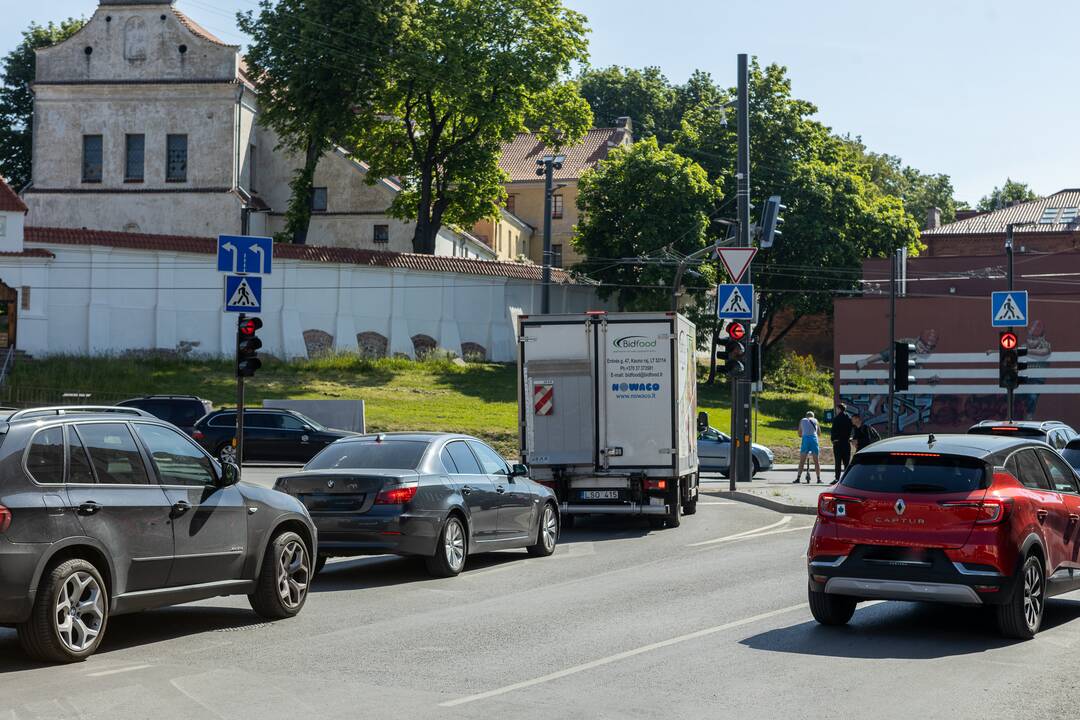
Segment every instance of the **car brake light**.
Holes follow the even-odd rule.
[[[939,453],[919,452],[892,452],[888,455],[896,457],[941,457]]]
[[[6,532],[10,527],[12,520],[12,514],[10,510],[0,504],[0,534]]]
[[[1015,432],[1020,431],[1018,427],[1005,426],[1003,427],[996,427],[990,428],[994,432]]]
[[[667,486],[666,480],[660,480],[646,479],[644,482],[644,486],[646,490],[665,490]]]
[[[845,505],[851,503],[861,503],[862,501],[858,498],[826,492],[819,494],[818,509],[818,515],[821,517],[834,517],[846,515],[846,509],[838,512],[838,506]]]
[[[376,497],[375,504],[402,504],[410,502],[414,497],[418,490],[418,482],[414,481],[411,483],[382,490]]]
[[[978,525],[993,525],[1002,523],[1007,519],[1012,509],[1013,501],[1007,498],[984,498],[983,500],[977,501],[943,502],[940,507],[947,508],[973,508],[977,510],[977,514],[975,522]]]
[[[205,435],[199,430],[194,430],[191,434],[192,438],[196,440],[201,440],[205,439]]]

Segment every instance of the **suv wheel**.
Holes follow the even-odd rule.
[[[86,560],[74,559],[59,564],[45,575],[38,590],[29,620],[17,627],[18,637],[25,652],[33,658],[45,661],[66,663],[83,661],[95,652],[103,639],[108,619],[108,599],[104,583],[97,569]]]
[[[1006,603],[997,607],[997,618],[1000,631],[1004,636],[1019,639],[1030,639],[1037,633],[1041,625],[1045,604],[1045,576],[1042,564],[1036,555],[1027,557],[1015,581],[1011,597]]]
[[[817,591],[809,588],[808,593],[809,605],[813,616],[818,623],[829,626],[844,625],[850,620],[854,613],[857,603],[854,598]]]
[[[299,613],[305,603],[312,576],[312,562],[307,546],[297,533],[290,531],[280,531],[273,539],[264,557],[255,592],[248,596],[250,605],[256,613],[265,618],[273,620],[292,617]]]
[[[221,444],[216,453],[219,460],[224,463],[225,462],[236,464],[237,452],[236,448],[230,443]]]

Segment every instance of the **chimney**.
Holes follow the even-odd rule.
[[[926,221],[926,226],[923,230],[933,230],[939,228],[941,225],[941,209],[937,207],[931,207],[928,211]]]

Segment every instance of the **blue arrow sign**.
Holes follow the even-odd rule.
[[[718,307],[718,319],[740,319],[749,320],[754,318],[754,286],[750,284],[719,284],[718,289],[719,302]]]
[[[225,286],[224,299],[226,312],[261,313],[261,300],[262,278],[257,276],[226,275],[225,280]]]
[[[236,273],[270,275],[272,268],[272,255],[273,239],[268,237],[238,236],[221,235],[218,239],[217,262],[217,271],[225,273]]]
[[[991,304],[991,319],[993,327],[1028,327],[1028,291],[1013,291],[1001,291],[992,293]]]

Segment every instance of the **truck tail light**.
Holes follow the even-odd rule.
[[[658,480],[650,479],[646,479],[644,482],[644,490],[667,490],[667,481],[663,479]]]
[[[828,492],[824,492],[819,495],[818,508],[818,516],[825,518],[842,517],[846,515],[846,504],[855,504],[863,502],[858,498]]]
[[[410,483],[382,490],[376,497],[375,504],[383,504],[387,505],[408,503],[413,499],[418,490],[418,482],[414,481]]]
[[[10,527],[12,520],[12,514],[10,510],[0,504],[0,534],[5,533]]]

